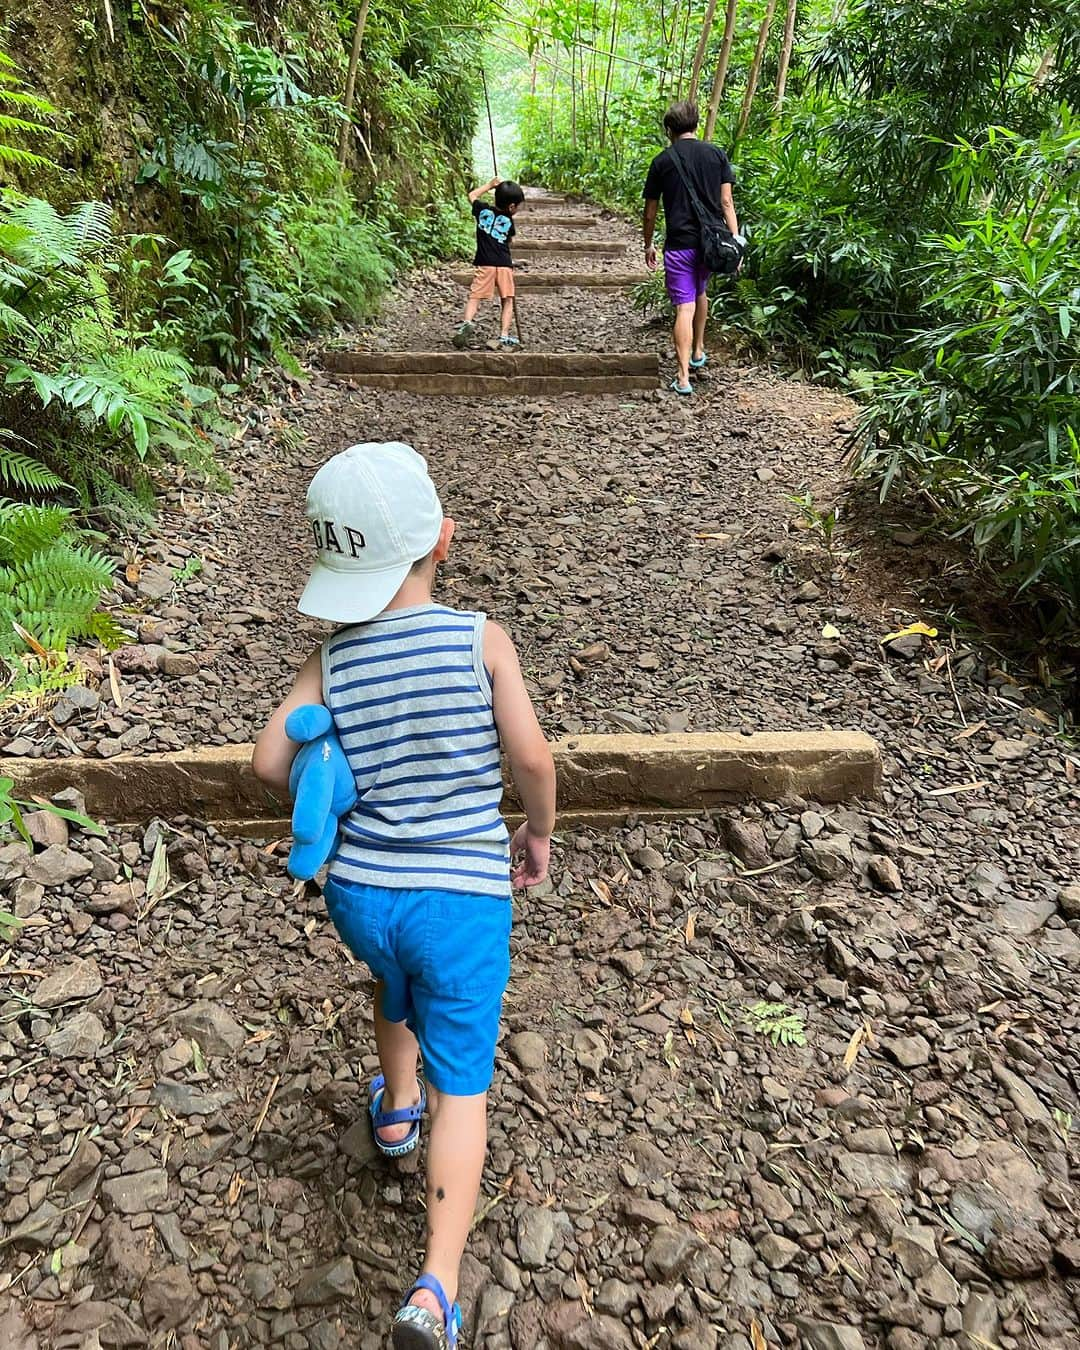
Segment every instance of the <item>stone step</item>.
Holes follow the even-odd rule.
[[[519,351],[358,352],[327,351],[321,356],[326,370],[354,379],[364,386],[424,394],[470,395],[540,395],[574,393],[604,394],[657,388],[660,362],[657,353],[554,353]]]
[[[613,288],[626,289],[648,279],[650,274],[644,271],[638,272],[544,273],[539,272],[515,271],[515,285],[517,290],[545,290],[563,287],[598,288]],[[471,285],[474,273],[470,272],[455,272],[450,275],[455,282],[466,288]]]
[[[786,796],[802,796],[824,804],[878,796],[881,784],[881,755],[875,740],[863,733],[806,731],[744,735],[724,733],[649,735],[577,735],[554,744],[560,818],[563,822],[597,813],[623,817],[630,813],[673,813],[693,817],[727,802],[756,798],[775,802]],[[251,744],[185,750],[174,754],[121,755],[105,760],[77,756],[64,759],[4,758],[4,769],[20,798],[49,798],[71,786],[84,793],[88,815],[103,822],[131,824],[186,815],[235,830],[259,822],[279,822],[288,815],[287,802],[275,798],[250,772]],[[509,790],[504,805],[513,813],[520,805]]]
[[[511,248],[514,254],[525,253],[570,253],[586,255],[618,255],[624,253],[628,246],[625,241],[611,240],[552,240],[525,238],[515,239]]]

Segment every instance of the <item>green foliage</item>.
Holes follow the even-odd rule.
[[[1080,221],[1080,129],[1064,111],[1058,128],[1031,139],[994,129],[981,144],[957,146],[951,169],[988,188],[977,195],[987,202],[991,179],[1024,186],[1027,195],[1006,210],[994,204],[956,231],[927,239],[920,256],[924,274],[935,283],[927,304],[934,320],[910,339],[896,365],[871,377],[859,426],[860,468],[879,482],[882,496],[903,484],[930,490],[946,525],[958,536],[969,536],[979,558],[1004,561],[1011,583],[1021,590],[1040,579],[1056,588],[1071,607],[1080,611],[1080,314],[1080,260],[1074,242]]]
[[[798,8],[795,49],[782,110],[775,107],[781,4],[768,39],[756,99],[746,102],[748,73],[766,0],[740,3],[731,61],[714,139],[729,150],[737,169],[736,206],[752,243],[740,277],[712,281],[711,321],[730,347],[786,358],[819,377],[843,384],[866,403],[859,430],[860,467],[883,491],[919,488],[940,508],[943,527],[970,540],[975,552],[1014,587],[1049,586],[1073,609],[1080,607],[1076,390],[1080,136],[1074,124],[1080,87],[1080,10],[1075,0],[855,0],[842,7],[815,0]],[[526,6],[527,33],[509,24],[499,41],[521,44],[534,64],[536,97],[524,99],[520,172],[529,180],[585,192],[637,214],[646,165],[664,143],[660,120],[666,103],[687,93],[687,73],[705,6],[696,7],[686,43],[675,19],[632,0],[605,0],[588,14],[561,0]],[[705,103],[719,56],[723,5],[706,49],[699,102]],[[638,308],[667,317],[669,308],[658,277],[637,288]]]
[[[0,659],[10,667],[35,645],[50,651],[62,651],[72,639],[90,639],[113,648],[123,639],[112,618],[99,610],[102,594],[111,587],[115,563],[92,544],[72,525],[72,512],[65,507],[36,505],[0,499]]]
[[[26,89],[13,60],[0,49],[0,167],[16,165],[23,169],[41,171],[53,167],[49,159],[25,147],[12,143],[9,137],[29,137],[32,141],[62,139],[51,124],[57,110],[46,100]]]
[[[782,1003],[757,1002],[746,1008],[745,1019],[755,1032],[770,1040],[773,1045],[806,1046],[805,1021],[801,1015],[791,1012],[787,1005]]]

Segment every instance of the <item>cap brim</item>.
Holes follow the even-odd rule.
[[[411,563],[397,564],[392,568],[375,571],[338,571],[317,561],[297,606],[301,613],[337,624],[350,624],[367,622],[383,611],[401,586],[411,569]]]

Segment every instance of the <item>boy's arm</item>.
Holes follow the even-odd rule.
[[[526,822],[516,834],[512,847],[515,854],[524,850],[525,860],[514,870],[513,879],[516,885],[534,885],[543,880],[547,873],[551,834],[555,823],[556,789],[554,762],[525,686],[515,648],[505,631],[491,621],[484,626],[484,660],[492,678],[494,718],[526,816]]]
[[[475,189],[468,194],[468,199],[472,204],[490,191],[494,190],[502,181],[499,177],[495,177],[483,186]]]
[[[289,794],[289,776],[293,761],[300,747],[286,735],[284,727],[287,716],[293,709],[306,704],[319,704],[323,702],[322,689],[321,648],[316,648],[300,668],[290,692],[276,710],[256,740],[252,758],[252,768],[257,778],[286,800]]]

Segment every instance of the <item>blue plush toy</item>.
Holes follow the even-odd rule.
[[[292,710],[286,719],[285,730],[290,739],[303,743],[295,758],[290,773],[289,788],[293,801],[292,827],[293,841],[287,864],[288,872],[298,880],[310,880],[331,855],[336,847],[339,819],[355,806],[357,798],[355,779],[335,731],[330,711],[324,705],[305,705]]]

